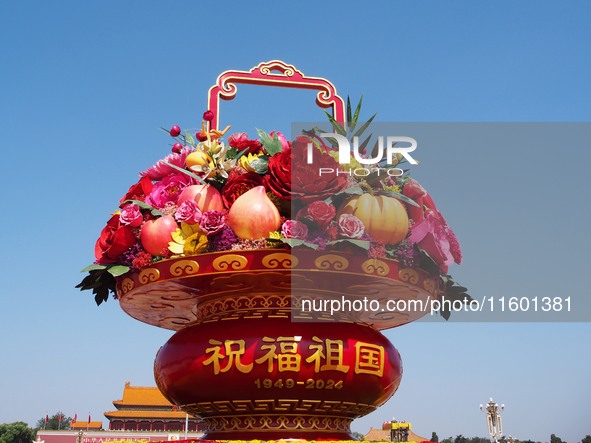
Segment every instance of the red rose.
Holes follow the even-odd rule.
[[[324,201],[320,200],[311,203],[306,209],[306,213],[307,217],[313,221],[321,228],[325,228],[334,218],[336,214],[336,210],[333,204],[328,204]]]
[[[259,174],[252,172],[247,172],[243,174],[237,173],[236,171],[232,171],[229,176],[227,181],[223,188],[221,193],[223,202],[225,207],[229,209],[236,199],[247,191],[253,188],[264,184],[264,178]]]
[[[130,187],[125,196],[121,198],[120,202],[121,204],[127,200],[134,200],[145,201],[145,197],[152,191],[153,185],[151,181],[148,177],[143,177],[135,184]]]
[[[347,174],[335,174],[339,169],[339,165],[332,157],[315,149],[312,164],[307,163],[307,145],[310,139],[306,137],[300,136],[294,142],[292,146],[269,158],[268,173],[265,184],[267,188],[280,198],[287,200],[296,200],[306,203],[316,200],[322,200],[343,190],[348,186]]]
[[[335,173],[340,170],[340,165],[329,155],[313,147],[313,159],[311,164],[308,164],[308,150],[307,145],[311,142],[310,138],[303,136],[298,136],[294,142],[292,147],[293,155],[293,172],[291,178],[292,182],[291,184],[292,198],[307,203],[316,200],[323,200],[345,189],[348,185],[347,175]]]
[[[291,200],[291,176],[293,156],[291,147],[288,147],[270,158],[268,164],[268,173],[265,177],[265,187],[278,197],[285,200]]]
[[[228,144],[232,147],[236,149],[240,152],[247,148],[246,154],[256,154],[260,152],[262,148],[262,144],[257,140],[249,140],[246,133],[243,132],[234,134],[228,138]]]
[[[136,239],[130,226],[121,224],[119,214],[116,214],[108,221],[95,245],[95,257],[99,263],[114,263],[125,252],[136,243]]]

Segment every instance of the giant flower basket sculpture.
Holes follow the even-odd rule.
[[[227,136],[229,127],[220,128],[219,98],[230,100],[236,95],[238,83],[304,88],[318,91],[317,105],[333,110],[328,116],[334,132],[343,136],[356,130],[361,104],[353,112],[327,80],[302,75],[295,67],[273,60],[246,71],[227,71],[209,91],[209,109],[204,113],[201,131],[183,134],[177,125],[169,131],[174,140],[171,154],[142,173],[139,181],[129,189],[95,245],[96,261],[78,287],[92,290],[98,305],[114,293],[124,311],[141,322],[176,331],[157,354],[154,367],[156,383],[170,402],[206,421],[208,439],[350,439],[350,421],[374,410],[394,395],[402,377],[400,354],[379,331],[411,322],[428,312],[429,302],[445,294],[450,300],[466,299],[465,289],[455,284],[447,272],[448,264],[462,260],[458,242],[428,193],[405,172],[374,178],[343,174],[321,177],[318,168],[354,168],[337,163],[337,152],[314,128],[289,143],[281,133],[258,131],[258,137],[251,139],[244,132]],[[405,160],[397,156],[392,168]],[[368,126],[358,126],[357,135]],[[412,309],[391,309],[412,305]]]

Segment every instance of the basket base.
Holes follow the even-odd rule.
[[[339,417],[311,415],[265,414],[263,415],[251,415],[213,418],[204,418],[205,423],[208,429],[202,439],[209,440],[268,440],[291,439],[320,440],[318,439],[354,440],[350,427],[351,419]]]

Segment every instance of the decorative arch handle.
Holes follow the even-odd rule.
[[[237,91],[236,84],[246,84],[316,90],[318,91],[316,102],[320,108],[332,108],[333,119],[345,126],[345,104],[342,98],[337,94],[336,89],[332,83],[326,79],[314,77],[307,77],[293,66],[278,60],[273,60],[268,62],[263,62],[249,71],[237,71],[231,70],[223,72],[218,76],[216,84],[209,89],[208,98],[208,109],[213,112],[213,119],[210,123],[210,130],[219,130],[220,114],[220,99],[231,100],[235,98]]]

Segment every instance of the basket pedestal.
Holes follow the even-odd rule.
[[[271,439],[290,438],[321,439],[351,439],[350,424],[354,418],[370,413],[390,398],[400,383],[402,368],[399,353],[378,330],[407,323],[425,314],[421,312],[390,312],[384,308],[389,300],[424,300],[436,296],[437,288],[428,275],[415,270],[402,268],[398,262],[363,258],[344,254],[308,252],[296,255],[284,250],[258,250],[209,254],[163,261],[121,280],[118,286],[121,307],[132,316],[145,322],[177,331],[157,354],[154,367],[157,384],[167,398],[184,410],[203,419],[207,426],[206,439]],[[364,299],[375,301],[373,311],[307,312],[301,309],[305,298],[319,300],[335,298],[353,301]]]

